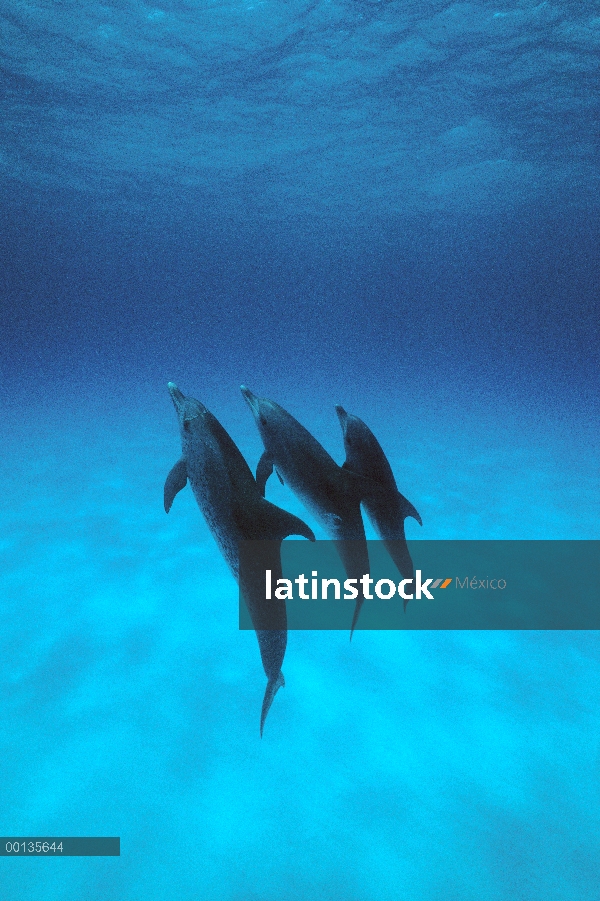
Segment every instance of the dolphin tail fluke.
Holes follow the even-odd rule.
[[[261,711],[260,734],[262,739],[264,724],[273,700],[279,688],[285,686],[285,680],[282,672],[280,671],[276,676],[269,679],[266,687]]]

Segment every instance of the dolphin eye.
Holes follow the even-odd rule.
[[[264,426],[266,426],[267,422],[266,418],[262,415],[260,417],[260,423]]]
[[[348,446],[351,446],[352,444],[352,440],[350,438],[346,438],[346,442]]]
[[[189,432],[190,430],[190,424],[188,420],[184,420],[183,427],[185,432]]]

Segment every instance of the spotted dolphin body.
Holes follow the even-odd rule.
[[[421,517],[412,504],[398,491],[395,479],[390,465],[381,446],[371,431],[360,418],[347,413],[339,404],[336,409],[342,430],[346,455],[344,468],[377,482],[381,489],[364,498],[363,505],[376,531],[382,540],[400,572],[406,578],[414,578],[414,569],[406,541],[404,527],[404,519],[411,516],[422,525]]]
[[[256,479],[259,490],[264,494],[266,483],[274,468],[281,481],[289,486],[316,518],[330,538],[336,542],[337,548],[349,578],[359,579],[369,571],[369,560],[360,504],[365,492],[371,489],[371,481],[339,466],[316,439],[288,412],[272,401],[258,397],[243,385],[241,390],[255,418],[265,449],[257,468]],[[364,598],[359,594],[351,626],[351,637],[355,627]]]
[[[244,540],[263,540],[261,561],[257,561],[255,573],[249,566],[241,586],[257,636],[262,662],[268,681],[262,705],[260,731],[262,735],[265,720],[275,694],[285,684],[281,668],[287,643],[287,626],[285,601],[266,601],[264,587],[264,569],[271,568],[274,578],[281,577],[281,542],[287,535],[301,535],[314,541],[314,534],[300,519],[277,507],[264,499],[244,458],[234,442],[218,421],[199,401],[183,395],[176,385],[169,383],[168,388],[178,416],[182,445],[182,456],[169,473],[164,486],[164,506],[168,514],[176,495],[189,481],[197,502],[219,547],[235,578],[239,583],[239,541]]]

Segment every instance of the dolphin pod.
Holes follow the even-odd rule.
[[[247,573],[240,588],[247,605],[256,634],[267,682],[261,710],[260,733],[262,737],[265,720],[276,692],[285,683],[281,669],[287,642],[287,621],[284,601],[270,601],[267,609],[264,593],[264,568],[270,568],[275,578],[281,575],[281,542],[287,535],[300,535],[314,541],[314,535],[309,527],[300,519],[265,500],[243,456],[227,432],[202,403],[183,394],[175,384],[169,382],[168,387],[178,417],[182,446],[182,455],[167,477],[164,488],[164,507],[168,514],[176,495],[189,482],[199,507],[235,579],[239,582],[239,541],[244,540],[263,540],[262,558],[257,561],[256,572]]]
[[[375,481],[382,489],[379,493],[374,492],[363,499],[363,505],[375,529],[402,575],[406,578],[414,578],[414,569],[406,541],[403,521],[408,517],[414,518],[422,525],[421,517],[413,505],[398,490],[391,467],[383,450],[372,432],[361,419],[346,412],[339,404],[336,408],[342,431],[346,456],[343,468]],[[408,602],[404,601],[404,610]]]
[[[199,507],[237,583],[250,613],[267,681],[261,710],[260,735],[276,692],[285,684],[282,669],[287,641],[287,618],[284,600],[265,601],[264,572],[269,568],[275,581],[282,577],[281,541],[289,535],[299,535],[314,541],[314,533],[302,520],[264,499],[266,484],[273,471],[296,493],[335,543],[349,578],[359,579],[370,570],[367,547],[360,507],[361,503],[403,577],[414,578],[414,570],[404,532],[404,519],[410,516],[422,524],[418,511],[399,491],[389,462],[375,436],[362,420],[336,405],[347,457],[341,468],[320,444],[295,418],[274,402],[258,397],[243,385],[241,391],[252,412],[265,447],[254,476],[237,446],[217,419],[196,399],[184,395],[174,383],[167,384],[178,418],[183,454],[168,474],[164,488],[164,509],[168,513],[176,496],[189,482]],[[239,542],[245,540],[260,541],[260,546],[240,573]],[[357,599],[349,637],[356,627],[363,599]]]
[[[287,484],[320,523],[325,531],[335,543],[349,578],[360,579],[362,575],[369,572],[368,550],[360,508],[361,502],[372,493],[380,490],[376,483],[356,472],[340,467],[314,437],[289,413],[273,401],[258,397],[243,385],[241,391],[252,412],[260,433],[265,449],[257,468],[256,479],[258,487],[263,493],[268,479],[274,468],[283,483]],[[357,623],[363,599],[360,595],[357,600],[351,627],[351,637]]]

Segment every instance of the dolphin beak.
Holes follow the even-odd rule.
[[[185,399],[185,397],[178,387],[174,383],[170,382],[168,384],[168,389],[174,404],[176,410],[179,411]]]
[[[250,407],[253,413],[258,417],[259,411],[259,399],[246,387],[242,385],[241,390],[242,394]]]

